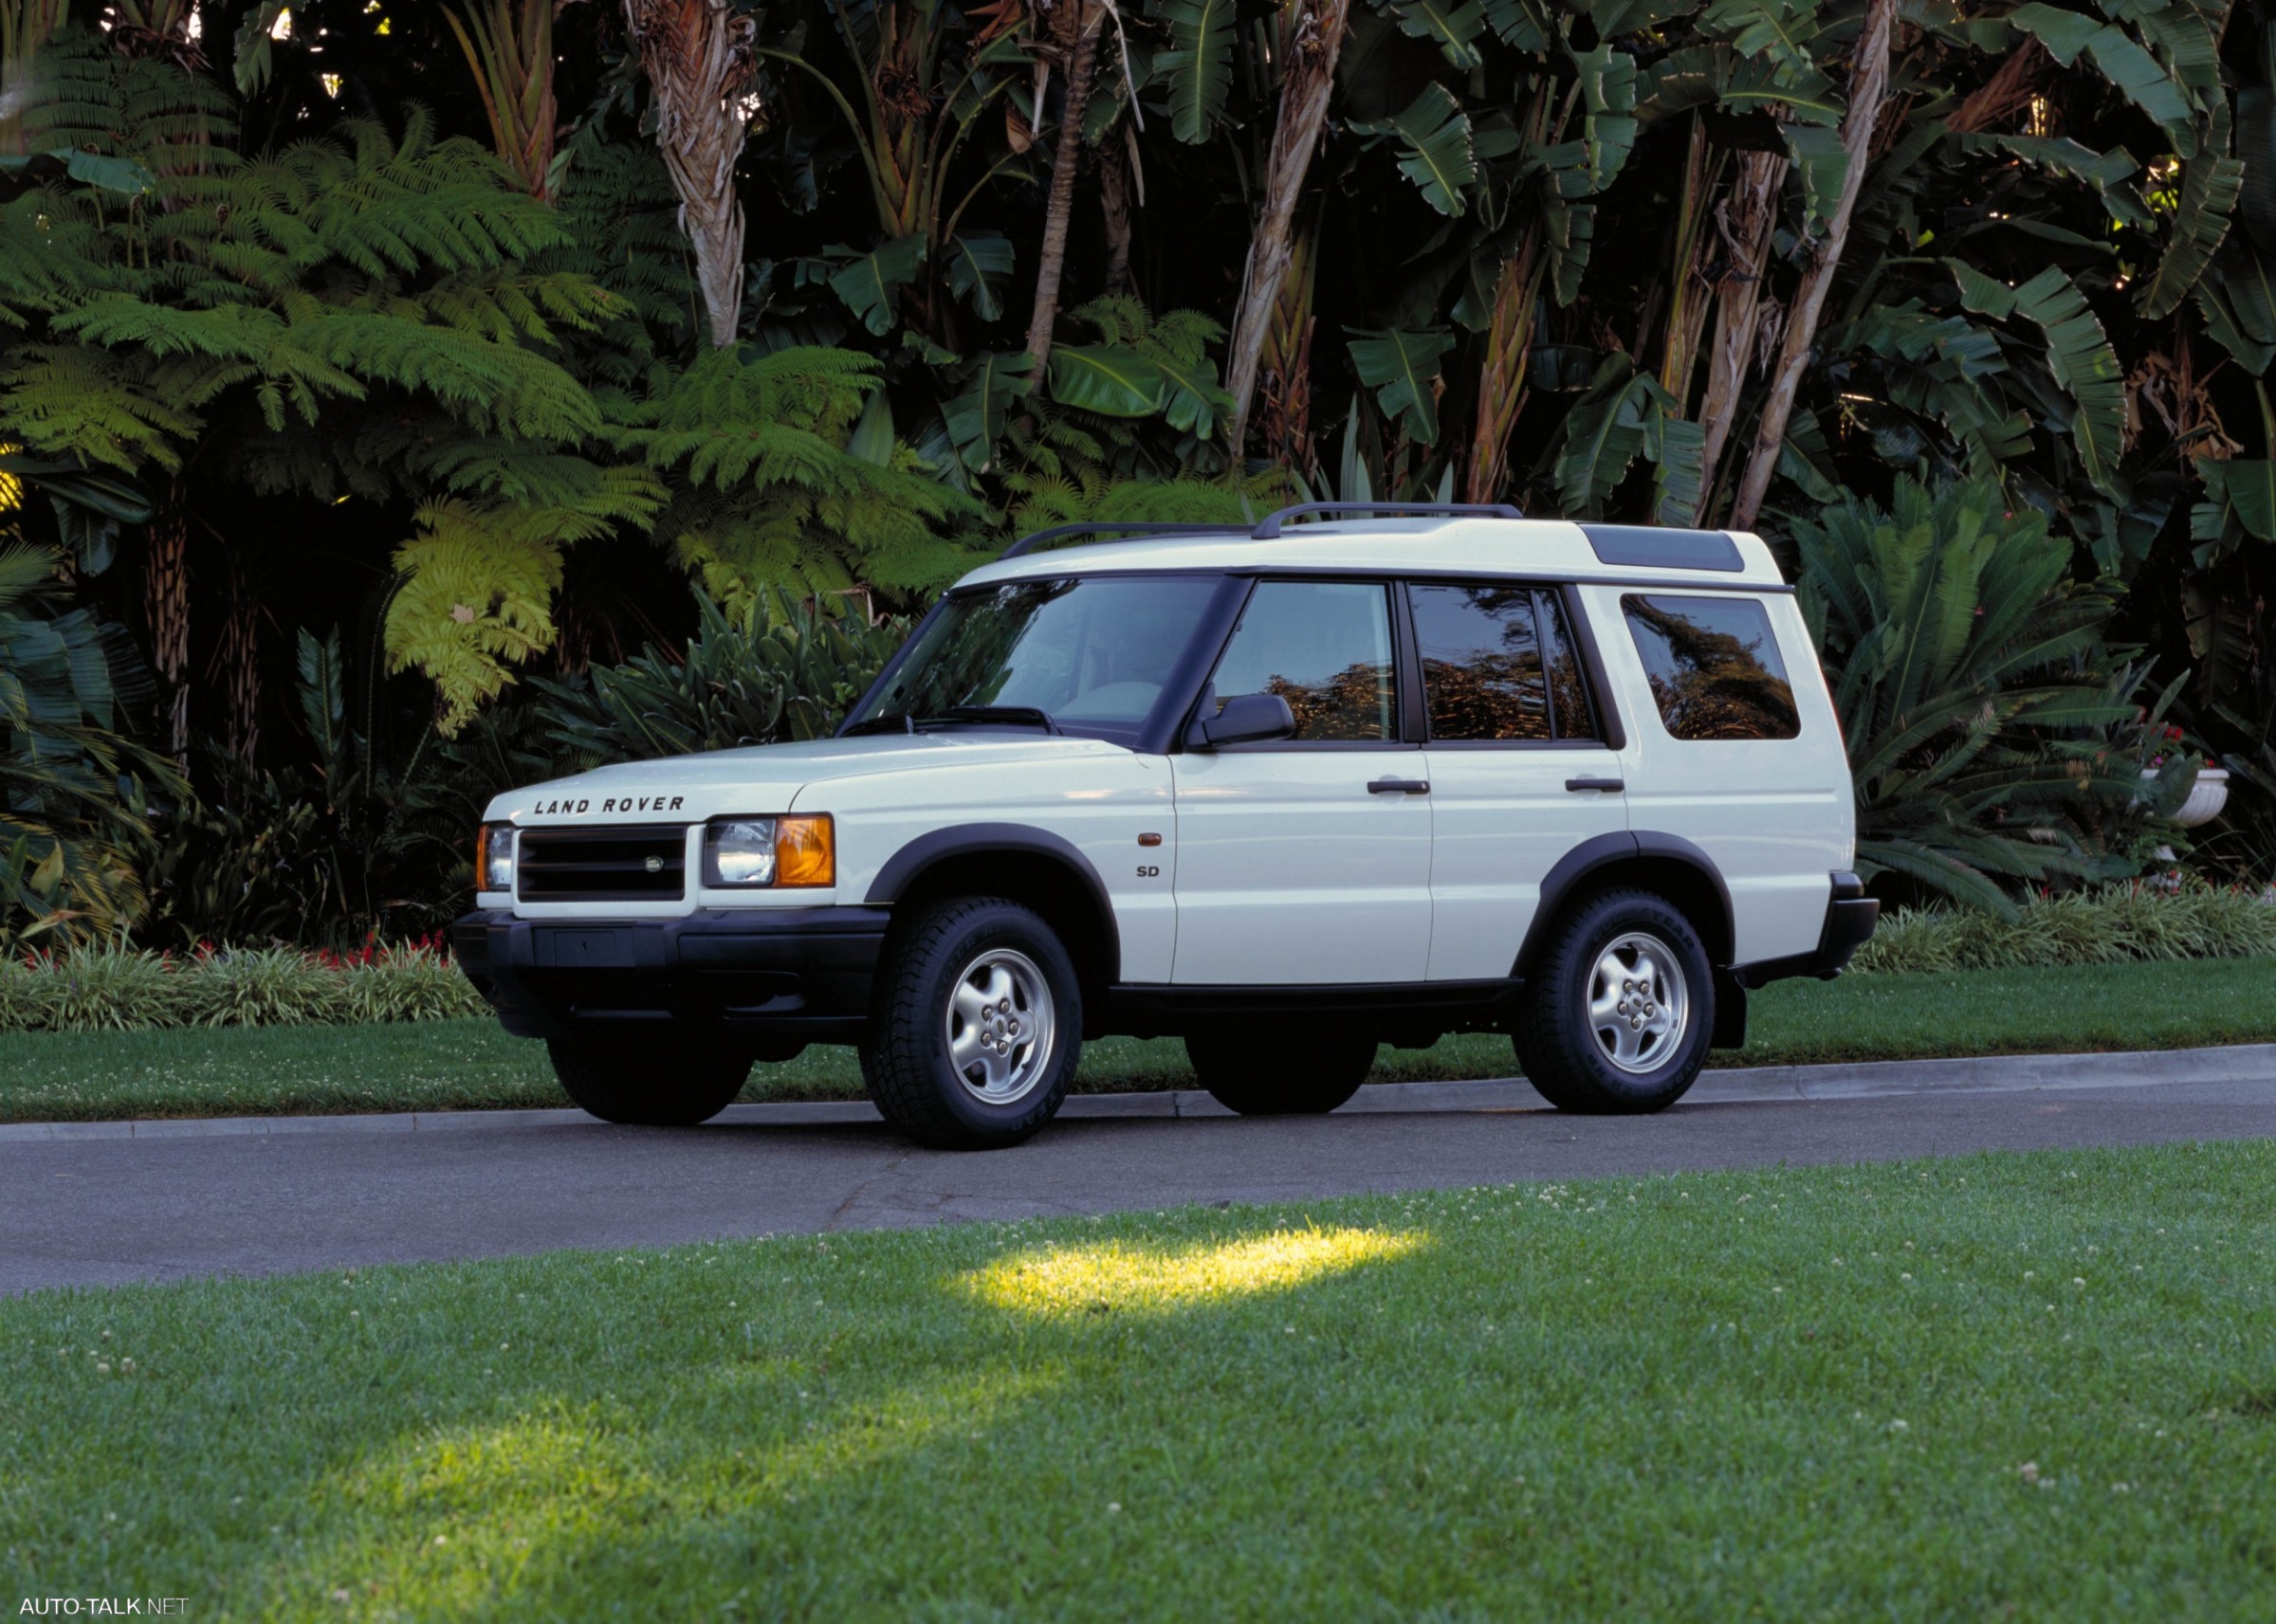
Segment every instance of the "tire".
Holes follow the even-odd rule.
[[[1372,1067],[1378,1046],[1373,1032],[1331,1030],[1308,1032],[1266,1026],[1237,1031],[1219,1030],[1190,1034],[1184,1040],[1189,1059],[1202,1086],[1228,1108],[1241,1115],[1325,1114],[1350,1100]]]
[[[557,1077],[574,1104],[603,1121],[626,1125],[691,1126],[712,1119],[738,1096],[748,1077],[753,1060],[747,1049],[715,1037],[693,1037],[676,1031],[660,1042],[653,1032],[626,1033],[579,1031],[570,1038],[546,1040]]]
[[[1048,1122],[1063,1103],[1079,1061],[1083,1017],[1080,986],[1073,960],[1050,926],[1031,909],[999,898],[958,898],[919,909],[894,932],[880,970],[875,1007],[859,1054],[868,1093],[887,1121],[922,1142],[958,1150],[1001,1148],[1021,1142]]]
[[[1655,892],[1623,888],[1587,897],[1557,921],[1549,942],[1527,979],[1514,1047],[1526,1078],[1550,1104],[1562,1110],[1590,1114],[1642,1114],[1664,1109],[1688,1091],[1703,1063],[1715,1026],[1715,989],[1708,957],[1694,926],[1682,912]]]

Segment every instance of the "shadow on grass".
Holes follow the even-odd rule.
[[[376,1444],[333,1451],[295,1493],[324,1535],[269,1563],[244,1599],[286,1616],[322,1611],[439,1617],[597,1615],[601,1598],[641,1598],[675,1616],[746,1606],[756,1617],[799,1613],[832,1593],[915,1608],[988,1594],[991,1606],[1015,1605],[1022,1592],[964,1568],[958,1546],[1042,1558],[1074,1531],[1034,1527],[1021,1503],[1056,1503],[1083,1525],[1121,1513],[1081,1488],[1085,1451],[1013,1441],[1089,1430],[1100,1416],[1066,1408],[1071,1367],[1144,1345],[1172,1319],[1235,1308],[1269,1315],[1304,1294],[1308,1318],[1335,1315],[1335,1294],[1361,1272],[1412,1255],[1428,1242],[1424,1232],[1343,1227],[1209,1235],[1170,1242],[1108,1240],[1018,1247],[979,1267],[952,1265],[923,1281],[909,1320],[782,1301],[770,1320],[745,1320],[697,1360],[676,1369],[667,1349],[641,1370],[614,1358],[575,1384],[512,1382],[442,1401],[435,1414]],[[649,1305],[620,1300],[601,1339],[646,1338]],[[642,1268],[594,1257],[587,1267],[597,1276]]]

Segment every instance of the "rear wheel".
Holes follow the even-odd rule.
[[[1514,1042],[1524,1074],[1541,1095],[1559,1109],[1594,1114],[1633,1114],[1661,1110],[1688,1091],[1703,1063],[1715,1022],[1713,976],[1705,950],[1689,920],[1666,899],[1645,890],[1616,890],[1588,898],[1561,920],[1525,985],[1525,1007]]]
[[[961,898],[934,904],[916,913],[895,936],[880,976],[876,1008],[860,1052],[863,1075],[872,1100],[889,1122],[926,1142],[957,1148],[995,1148],[1019,1143],[1051,1119],[1068,1092],[1079,1059],[1083,1020],[1080,987],[1072,959],[1051,927],[1032,910],[1002,898]]]
[[[701,1123],[719,1114],[741,1092],[753,1064],[749,1049],[717,1037],[648,1031],[593,1032],[581,1031],[567,1038],[548,1039],[547,1048],[558,1078],[575,1104],[604,1121],[630,1125],[681,1126]]]
[[[1379,1047],[1372,1032],[1336,1030],[1311,1031],[1269,1028],[1197,1032],[1184,1039],[1190,1062],[1202,1086],[1226,1107],[1241,1115],[1318,1114],[1332,1111],[1349,1100],[1365,1081]]]

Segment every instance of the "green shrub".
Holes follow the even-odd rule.
[[[2143,787],[2133,752],[2113,750],[2098,732],[2124,724],[2137,708],[2103,633],[2118,606],[2113,585],[2072,580],[2072,543],[2047,535],[2046,518],[1983,480],[1933,490],[1910,478],[1898,481],[1892,509],[1852,495],[1795,526],[1799,603],[1826,664],[1847,746],[1857,802],[1856,870],[1869,882],[1885,873],[2003,918],[2012,911],[2010,889],[2055,877],[2105,882],[2138,872],[2138,862],[2098,848],[2091,826],[2140,800]]]
[[[294,948],[271,947],[204,952],[179,964],[173,976],[178,991],[181,1024],[207,1027],[330,1024],[352,1018],[344,988],[344,974]]]
[[[488,1006],[452,961],[433,948],[421,946],[394,954],[381,961],[352,964],[340,973],[340,994],[344,1013],[338,1018],[362,1022],[389,1022],[451,1018],[487,1013]]]
[[[0,1032],[34,1030],[45,1025],[38,1013],[42,1008],[42,979],[32,964],[12,955],[0,957]]]
[[[857,614],[832,612],[772,592],[732,614],[698,592],[699,629],[679,658],[652,647],[629,661],[565,681],[531,680],[554,741],[574,759],[587,765],[824,737],[836,725],[909,633],[904,620],[867,625]]]
[[[2121,885],[2101,890],[2030,900],[2010,919],[1942,905],[1902,910],[1886,919],[1852,962],[1856,972],[1952,971],[2124,962],[2131,960],[2276,956],[2276,907],[2245,891],[2199,885],[2169,896],[2138,885]]]
[[[101,1031],[180,1024],[182,1007],[178,986],[166,959],[156,955],[110,943],[38,955],[31,961],[36,986],[30,1003],[35,1027],[63,1031]]]
[[[448,957],[431,945],[358,956],[346,961],[285,947],[218,950],[185,958],[109,945],[0,961],[0,1031],[97,1031],[157,1028],[318,1025],[422,1020],[483,1014],[487,1007]]]

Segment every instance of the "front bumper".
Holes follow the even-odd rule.
[[[1829,980],[1843,971],[1858,949],[1875,933],[1881,903],[1863,895],[1863,883],[1855,873],[1836,872],[1831,875],[1831,890],[1817,949],[1809,953],[1733,967],[1732,976],[1742,988],[1758,988],[1773,980],[1808,976]]]
[[[874,975],[890,915],[884,907],[849,906],[707,910],[665,921],[526,920],[502,910],[478,910],[454,921],[450,938],[460,969],[499,1013],[507,1031],[523,1036],[561,1037],[579,1028],[676,1022],[734,1031],[767,1046],[855,1041],[868,1018]]]

